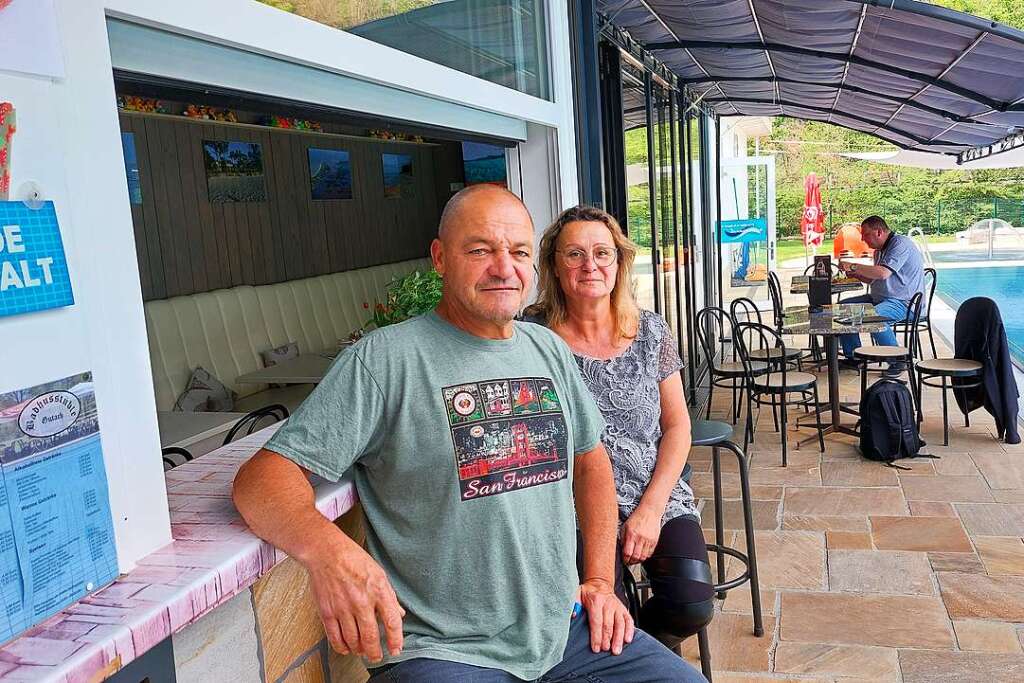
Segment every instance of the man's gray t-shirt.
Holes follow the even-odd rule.
[[[372,333],[337,358],[322,382],[265,446],[325,478],[336,480],[353,465],[354,479],[367,521],[367,549],[385,570],[404,609],[405,647],[398,657],[385,656],[385,664],[419,656],[502,669],[520,678],[535,679],[562,660],[578,578],[575,563],[575,523],[572,487],[574,456],[597,447],[604,423],[563,341],[542,326],[516,322],[511,339],[489,340],[470,335],[431,313]]]
[[[892,273],[888,278],[872,281],[870,288],[872,302],[877,304],[888,297],[908,302],[916,293],[924,290],[924,265],[921,253],[912,240],[908,237],[891,232],[887,242],[874,253],[875,264],[888,268]]]

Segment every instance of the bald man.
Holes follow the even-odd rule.
[[[338,357],[325,378],[291,418],[236,475],[234,503],[252,529],[306,567],[328,639],[337,652],[364,655],[374,681],[414,682],[559,680],[644,681],[700,681],[699,674],[649,636],[635,630],[627,611],[613,593],[617,501],[609,462],[600,440],[603,422],[565,344],[545,327],[513,322],[533,281],[533,230],[531,218],[519,198],[496,186],[480,185],[461,191],[446,206],[430,255],[444,282],[441,301],[434,312],[373,332]],[[365,551],[316,511],[308,472],[336,482],[350,467],[367,522],[367,547]],[[575,565],[576,523],[585,539],[584,579],[580,585]]]

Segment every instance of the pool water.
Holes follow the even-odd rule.
[[[1006,331],[1011,353],[1017,365],[1024,365],[1024,266],[1004,266],[988,265],[981,267],[938,269],[936,293],[954,309],[970,297],[981,296],[991,298],[998,304]]]

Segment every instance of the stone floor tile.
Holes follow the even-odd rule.
[[[986,621],[969,620],[952,622],[960,650],[972,651],[1021,653],[1021,645],[1015,627],[1011,624]]]
[[[960,522],[956,518],[872,516],[870,520],[873,541],[877,549],[884,550],[935,551],[944,552],[971,552],[972,548]]]
[[[832,644],[873,645],[887,647],[953,648],[954,638],[945,608],[937,597],[824,593],[782,593],[780,640]]]
[[[763,529],[778,529],[778,513],[781,502],[777,501],[765,501],[753,500],[751,503],[754,528],[758,530]],[[744,529],[744,519],[741,501],[737,500],[725,500],[723,509],[724,515],[724,528],[728,530],[737,530]],[[715,525],[714,508],[710,500],[701,512],[702,520],[702,526],[707,529],[713,529]]]
[[[923,553],[901,551],[829,550],[828,555],[828,567],[829,589],[833,591],[847,591],[873,593],[923,595],[934,595],[931,566]]]
[[[722,672],[715,671],[714,676],[715,683],[833,683],[831,679],[796,677],[782,677],[772,674],[759,675],[746,673]],[[846,678],[842,683],[850,683]]]
[[[764,620],[764,635],[759,638],[753,635],[751,618],[745,614],[717,613],[708,628],[708,633],[711,651],[712,664],[714,671],[753,672],[769,672],[769,652],[773,644],[775,621],[771,619]],[[699,656],[696,638],[690,638],[683,642],[683,655],[699,669]],[[716,674],[715,681],[720,680]]]
[[[898,477],[932,476],[936,474],[933,460],[904,460],[899,463],[901,467],[906,467],[910,469],[901,469],[897,471]]]
[[[1018,683],[1024,679],[1024,655],[926,650],[900,650],[899,659],[904,683],[976,683],[980,681],[987,683]]]
[[[996,502],[1001,503],[1024,503],[1024,489],[992,489],[993,496]]]
[[[1019,537],[978,536],[974,540],[975,546],[988,574],[993,575],[1024,575],[1024,541]]]
[[[909,511],[902,491],[897,487],[875,488],[857,488],[829,487],[826,492],[818,488],[787,488],[784,498],[783,507],[785,514],[801,514],[835,516],[892,515],[907,514]]]
[[[992,489],[1024,489],[1024,458],[1009,456],[1004,452],[999,452],[989,450],[972,453],[971,457]]]
[[[728,591],[726,599],[721,604],[721,611],[752,615],[752,603],[749,586],[744,585]],[[760,587],[760,599],[763,618],[771,617],[776,614],[777,591]]]
[[[896,649],[879,647],[783,642],[779,643],[775,653],[775,672],[780,673],[805,674],[827,676],[858,677],[866,680],[883,681],[899,680],[898,653]]]
[[[1024,622],[1024,578],[1013,576],[989,576],[980,574],[937,572],[941,595],[950,616],[954,619],[978,619],[1011,622]]]
[[[864,532],[826,531],[826,546],[828,550],[871,550],[873,546],[870,533]]]
[[[753,500],[778,501],[782,501],[784,490],[784,486],[752,485],[750,488],[751,497]]]
[[[947,453],[939,459],[932,461],[933,467],[936,473],[940,475],[963,476],[978,476],[980,473],[969,453]]]
[[[956,512],[951,503],[943,502],[919,501],[908,501],[912,516],[931,517],[957,517]]]
[[[897,486],[899,482],[895,469],[887,467],[882,463],[860,460],[853,461],[831,461],[823,463],[821,467],[821,483],[825,486],[851,486],[856,487]]]
[[[755,544],[759,582],[762,589],[801,589],[820,590],[827,589],[825,543],[822,533],[803,531],[755,531]],[[742,570],[742,563],[734,557],[728,565],[730,576],[738,575]],[[745,534],[738,532],[736,542],[738,548],[745,548]]]
[[[933,571],[938,572],[942,571],[962,573],[985,573],[985,568],[981,561],[974,553],[952,552],[929,552],[927,555]]]
[[[796,515],[784,514],[782,529],[788,530],[831,531],[862,532],[868,532],[870,528],[868,522],[867,516],[853,517],[843,517],[812,515]]]
[[[803,467],[790,463],[786,468],[776,465],[751,469],[749,479],[752,484],[762,485],[811,486],[817,486],[821,484],[820,470],[819,466],[809,467]]]
[[[713,475],[710,471],[705,473],[697,472],[693,473],[689,485],[696,498],[713,499],[714,493]],[[722,489],[724,498],[739,498],[739,477],[738,473],[732,472],[722,472]]]
[[[968,533],[972,535],[1019,536],[1024,537],[1024,504],[995,504],[973,503],[957,503],[955,507]]]
[[[979,476],[937,476],[902,477],[901,483],[906,499],[911,500],[953,502],[971,502],[978,503],[990,502],[994,500],[985,480]]]

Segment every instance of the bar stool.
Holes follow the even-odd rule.
[[[727,423],[707,420],[694,420],[691,424],[691,443],[693,447],[702,446],[712,448],[712,470],[713,474],[716,542],[706,546],[708,550],[715,551],[718,579],[714,589],[720,599],[725,599],[727,591],[750,581],[754,627],[754,636],[763,636],[763,629],[757,572],[752,509],[749,485],[748,459],[738,445],[731,441],[733,428]],[[746,544],[746,554],[724,544],[724,503],[722,495],[720,452],[722,448],[731,451],[737,458],[739,472]],[[741,561],[746,569],[737,577],[726,581],[724,555],[729,555]]]
[[[723,421],[691,420],[691,446],[711,447],[714,484],[716,542],[706,544],[706,548],[716,554],[718,579],[713,588],[718,599],[725,599],[727,592],[749,581],[751,592],[754,636],[759,637],[764,635],[757,570],[754,533],[747,458],[737,444],[731,441],[732,427]],[[722,497],[721,474],[719,451],[722,447],[730,451],[738,458],[746,545],[746,554],[724,544],[724,502]],[[646,578],[637,581],[629,571],[624,571],[624,582],[633,618],[638,618],[640,605],[647,596],[650,586]],[[710,683],[712,679],[710,648],[706,628],[697,632],[702,673]],[[736,558],[744,564],[744,570],[739,576],[727,580],[725,574],[725,555]]]
[[[975,388],[981,385],[983,366],[980,362],[965,359],[949,358],[937,358],[920,361],[917,365],[918,425],[923,422],[923,411],[921,397],[924,385],[941,389],[943,420],[943,446],[949,446],[948,436],[949,430],[947,390]],[[969,415],[964,411],[965,426],[970,427]],[[932,382],[935,378],[939,378],[939,383]]]

